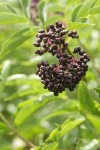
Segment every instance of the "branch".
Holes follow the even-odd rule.
[[[22,136],[21,136],[12,124],[13,123],[9,123],[11,122],[1,113],[0,112],[0,117],[3,121],[9,128],[10,129],[14,132],[12,133],[14,133],[28,145],[29,147],[34,148],[36,147],[34,144],[27,140]]]

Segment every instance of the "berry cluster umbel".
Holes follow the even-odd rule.
[[[76,86],[76,85],[82,78],[85,75],[88,68],[87,62],[90,60],[89,56],[86,55],[85,51],[83,51],[82,52],[81,47],[77,46],[73,51],[73,54],[77,54],[77,55],[76,59],[73,55],[69,55],[68,50],[67,52],[68,47],[68,43],[66,41],[66,36],[68,36],[74,38],[79,38],[79,35],[77,35],[77,31],[71,31],[65,30],[65,28],[61,22],[56,22],[56,24],[55,26],[51,24],[47,29],[46,31],[43,29],[39,30],[39,33],[36,35],[37,39],[35,43],[34,42],[34,46],[40,48],[34,52],[39,55],[43,55],[46,52],[48,52],[52,54],[54,56],[55,54],[58,60],[58,64],[54,63],[53,62],[50,66],[49,63],[46,61],[44,61],[37,63],[37,67],[38,67],[36,74],[41,78],[42,82],[43,85],[44,83],[44,88],[50,90],[48,91],[54,92],[55,97],[56,96],[60,93],[61,93],[67,88],[71,91],[73,91]]]

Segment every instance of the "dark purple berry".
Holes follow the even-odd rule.
[[[58,60],[58,64],[54,63],[53,62],[50,66],[48,62],[49,61],[42,61],[38,63],[37,64],[37,68],[36,75],[38,75],[41,79],[42,80],[41,82],[44,86],[44,88],[49,90],[49,91],[53,92],[55,96],[58,96],[59,93],[61,93],[67,88],[71,91],[73,91],[76,86],[85,74],[88,69],[88,67],[87,63],[90,59],[90,57],[83,51],[82,51],[80,46],[77,46],[73,51],[74,54],[77,54],[77,56],[75,57],[70,53],[67,50],[68,44],[66,39],[66,35],[67,33],[69,37],[75,38],[79,38],[79,35],[77,35],[77,31],[71,31],[65,30],[65,29],[64,25],[60,22],[56,22],[56,25],[50,24],[46,31],[44,29],[40,29],[38,34],[36,36],[37,40],[36,41],[33,45],[39,49],[35,51],[35,53],[41,56],[42,55],[46,52],[48,52],[52,54],[53,56],[55,55]]]

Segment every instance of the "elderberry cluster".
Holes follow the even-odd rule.
[[[66,36],[68,36],[74,38],[79,38],[79,35],[77,35],[77,31],[71,31],[65,30],[65,28],[61,22],[56,22],[55,26],[51,24],[47,29],[46,31],[43,29],[39,30],[39,33],[36,35],[37,39],[35,43],[34,44],[35,47],[39,47],[39,49],[34,52],[39,55],[43,55],[46,52],[48,52],[52,54],[54,56],[55,54],[58,60],[58,64],[54,63],[53,62],[50,66],[49,63],[46,61],[44,61],[37,63],[37,67],[38,67],[36,74],[41,78],[42,82],[43,85],[44,83],[44,88],[49,90],[49,91],[53,92],[56,97],[59,93],[61,93],[67,88],[71,91],[73,91],[76,86],[76,85],[82,78],[85,75],[88,68],[87,62],[90,60],[89,56],[86,55],[85,51],[83,51],[82,52],[81,47],[77,46],[73,51],[73,54],[77,54],[77,57],[74,57],[74,55],[69,55],[68,50],[67,52],[68,44],[66,41]]]
[[[35,53],[41,55],[42,55],[46,52],[49,51],[47,52],[52,53],[52,55],[58,54],[59,56],[59,52],[61,48],[63,53],[64,51],[65,53],[66,48],[68,45],[68,44],[65,40],[66,34],[70,37],[74,38],[78,38],[79,36],[77,35],[77,31],[71,31],[65,30],[65,27],[61,24],[63,23],[58,22],[57,21],[55,26],[51,24],[47,29],[47,31],[46,33],[44,29],[40,29],[38,34],[36,35],[37,39],[35,43],[34,44],[35,47],[40,47],[40,49],[36,50]]]

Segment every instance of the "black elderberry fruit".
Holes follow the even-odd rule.
[[[68,55],[65,53],[63,53],[63,57],[66,58],[67,58]]]
[[[86,52],[82,51],[81,51],[80,50],[79,55],[82,55]]]
[[[71,32],[75,35],[77,35],[77,31],[76,32],[75,30]]]
[[[69,31],[68,34],[69,37],[75,38],[79,38],[79,35],[77,35],[77,31]]]
[[[69,31],[68,34],[69,37],[73,36],[72,35],[72,31]]]
[[[56,56],[58,58],[62,57],[61,56],[61,54],[57,53]]]
[[[36,36],[37,40],[36,41],[33,45],[38,48],[35,52],[35,54],[42,55],[47,52],[51,53],[54,57],[55,54],[58,60],[58,64],[54,63],[53,62],[50,66],[49,63],[46,61],[42,61],[37,63],[37,68],[36,74],[40,77],[42,81],[41,82],[44,86],[44,88],[49,90],[49,91],[54,93],[55,96],[58,96],[59,93],[61,93],[67,88],[71,91],[73,91],[76,86],[85,74],[88,69],[88,67],[87,63],[90,59],[90,58],[83,50],[82,51],[80,46],[75,47],[73,51],[73,54],[77,54],[77,57],[74,57],[74,55],[69,54],[69,51],[67,51],[68,44],[66,39],[66,35],[73,38],[79,38],[79,36],[75,30],[73,31],[69,31],[65,29],[64,25],[60,22],[56,22],[55,25],[51,24],[49,26],[46,30],[42,29],[40,29],[38,34]]]
[[[35,53],[36,54],[40,54],[40,50],[36,50]]]
[[[40,43],[34,43],[33,45],[37,47],[40,47]]]
[[[40,29],[39,32],[40,33],[44,33],[46,31],[44,29]]]

